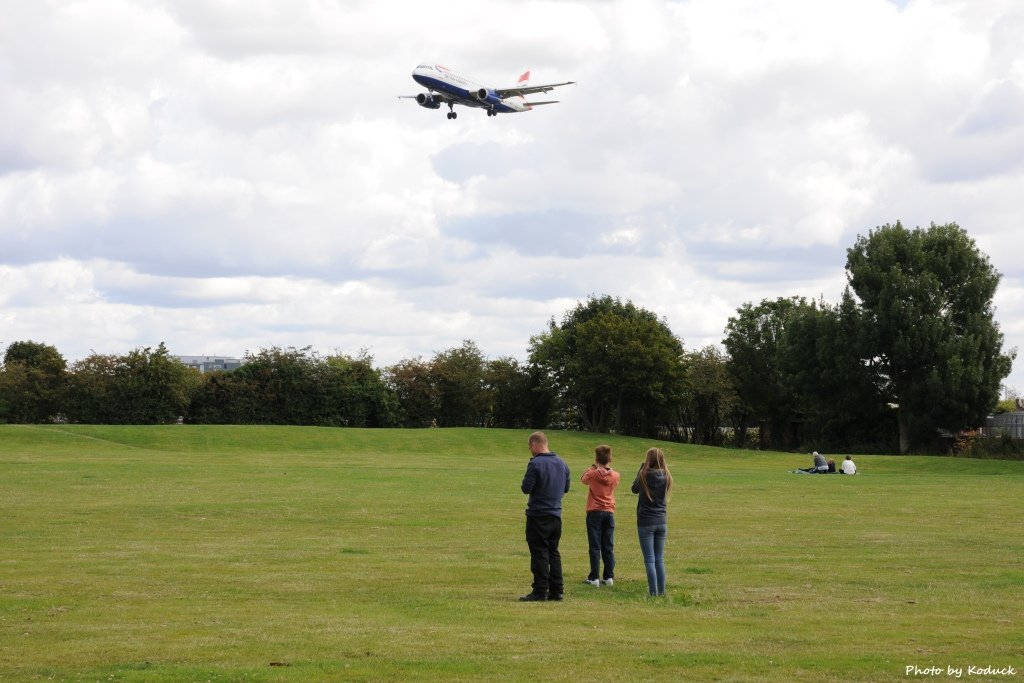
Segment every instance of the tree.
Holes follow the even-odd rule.
[[[385,369],[384,376],[387,385],[397,398],[399,406],[400,424],[405,427],[428,427],[436,424],[439,400],[438,391],[434,381],[431,364],[418,357],[414,359],[406,359]]]
[[[548,331],[531,338],[530,361],[542,371],[547,381],[570,407],[575,416],[587,431],[606,432],[610,429],[623,434],[655,436],[659,427],[674,421],[671,416],[681,397],[683,386],[683,344],[671,331],[666,323],[651,312],[606,295],[600,298],[590,298],[565,314],[560,325],[551,319]]]
[[[251,353],[247,352],[242,366],[230,372],[216,372],[204,374],[201,386],[192,400],[188,418],[190,422],[212,424],[272,424],[309,425],[330,424],[331,411],[328,407],[328,383],[323,371],[323,361],[308,347],[300,349],[274,346]]]
[[[1001,276],[964,230],[954,223],[907,230],[899,222],[872,230],[848,249],[846,269],[850,286],[861,302],[867,338],[867,359],[877,367],[880,383],[891,402],[897,404],[900,452],[908,452],[917,444],[933,439],[938,429],[953,431],[980,424],[998,400],[1001,380],[1009,374],[1016,352],[1002,353],[1003,336],[995,320],[992,302]]]
[[[241,373],[241,368],[234,371],[216,371],[203,374],[201,383],[193,396],[186,419],[191,423],[200,424],[258,424],[273,423],[262,402],[262,393],[258,383],[245,373]]]
[[[256,355],[247,355],[245,364],[233,373],[240,373],[255,383],[264,408],[264,415],[260,423],[269,424],[304,425],[319,424],[325,399],[326,388],[320,380],[318,371],[319,359],[309,346],[300,349],[275,347],[260,350]]]
[[[116,389],[121,407],[122,422],[129,424],[164,424],[173,423],[184,417],[190,403],[192,395],[200,381],[200,374],[169,355],[165,345],[162,341],[154,351],[148,347],[136,349],[121,357],[117,375]]]
[[[685,368],[686,388],[685,397],[681,405],[682,421],[692,443],[711,445],[721,445],[724,441],[724,430],[728,417],[734,414],[737,397],[729,371],[725,355],[716,347],[709,345],[698,351],[687,353],[684,360]]]
[[[55,418],[60,411],[60,400],[65,380],[66,362],[55,347],[32,341],[19,341],[9,345],[4,356],[3,368],[0,372],[0,419],[17,423],[39,423],[48,422]]]
[[[894,416],[879,388],[875,371],[871,364],[864,361],[864,331],[861,312],[847,289],[839,306],[830,305],[822,301],[794,309],[788,318],[779,352],[779,366],[783,383],[794,399],[795,412],[802,420],[802,449],[856,452],[890,452],[895,449]]]
[[[113,400],[108,397],[113,391],[119,361],[117,356],[94,353],[72,364],[69,374],[64,409],[69,422],[92,424],[118,424],[118,409]]]
[[[322,423],[338,426],[369,427],[390,427],[398,424],[398,399],[386,386],[381,371],[373,367],[373,357],[364,349],[357,356],[335,355],[326,358],[322,368],[323,381],[327,384],[327,416]]]
[[[73,365],[68,384],[66,410],[69,421],[99,424],[171,424],[186,415],[193,395],[201,381],[199,373],[171,357],[162,341],[155,350],[148,347],[136,349],[122,356],[93,354]]]
[[[481,426],[485,423],[487,414],[487,403],[485,397],[484,375],[485,363],[483,354],[473,341],[465,339],[460,347],[436,353],[430,365],[430,372],[437,399],[436,424],[441,427],[466,426]]]
[[[214,424],[282,424],[357,427],[375,427],[392,426],[398,423],[398,405],[396,397],[386,386],[381,372],[373,367],[373,358],[364,349],[355,357],[342,354],[322,357],[307,347],[301,349],[272,347],[246,356],[246,362],[233,372],[216,372],[205,375],[202,386],[193,399],[189,415],[190,422]]]
[[[1013,412],[1017,410],[1017,398],[1007,398],[1005,399],[1001,399],[997,404],[994,410],[994,414],[1000,414],[1008,412]]]
[[[747,428],[756,421],[760,427],[759,437],[762,447],[782,448],[793,443],[798,437],[793,432],[796,417],[793,394],[785,384],[779,365],[779,353],[788,320],[794,311],[809,305],[802,297],[763,300],[757,307],[745,302],[737,311],[737,316],[729,318],[723,343],[729,356],[728,365],[739,400],[736,408],[737,440],[745,444]]]
[[[503,428],[543,428],[547,426],[551,400],[550,394],[541,387],[539,381],[539,374],[528,366],[521,365],[514,357],[503,357],[487,362],[484,371],[484,383],[488,406],[488,425]]]

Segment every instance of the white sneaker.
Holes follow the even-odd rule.
[[[614,580],[613,578],[610,578],[603,580],[604,585],[609,586],[615,585],[614,584]]]
[[[592,580],[588,579],[583,579],[583,583],[596,587],[600,586],[600,581],[597,579]]]

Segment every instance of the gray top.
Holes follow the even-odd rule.
[[[648,469],[646,480],[652,498],[648,499],[641,485],[639,471],[632,485],[631,492],[638,494],[637,513],[637,526],[641,527],[661,525],[667,525],[666,489],[667,483],[664,470],[656,469]]]

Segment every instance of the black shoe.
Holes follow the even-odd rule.
[[[548,599],[546,594],[534,593],[530,593],[519,598],[519,601],[527,602],[532,601],[544,601]]]
[[[563,601],[563,595],[562,591],[557,593],[550,593],[546,596],[548,601]]]

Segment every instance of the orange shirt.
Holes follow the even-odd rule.
[[[587,468],[581,477],[581,482],[589,487],[586,508],[587,512],[598,510],[614,512],[616,505],[614,492],[620,481],[621,474],[608,467],[599,466]]]

